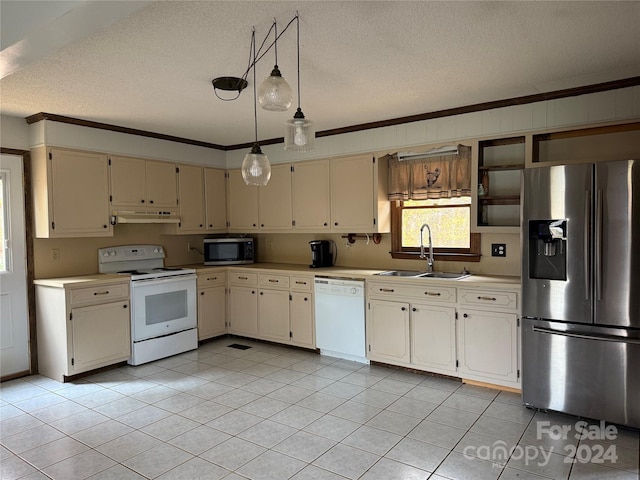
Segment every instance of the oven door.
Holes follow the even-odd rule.
[[[132,330],[132,338],[134,342],[196,328],[197,324],[196,275],[186,275],[166,278],[133,281],[131,286]]]

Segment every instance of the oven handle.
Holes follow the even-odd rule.
[[[198,278],[196,274],[184,274],[182,275],[176,275],[168,277],[156,278],[150,279],[132,280],[131,284],[133,289],[136,286],[150,286],[163,284],[167,284],[171,282],[175,283],[182,282]]]

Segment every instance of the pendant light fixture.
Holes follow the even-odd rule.
[[[300,104],[300,49],[299,26],[299,18],[296,11],[297,41],[297,80],[298,106],[297,110],[292,119],[285,121],[285,134],[284,138],[285,142],[284,149],[286,150],[299,151],[303,152],[313,150],[315,142],[315,130],[313,122],[306,119],[301,109]]]
[[[292,89],[282,76],[278,66],[277,45],[278,34],[277,29],[277,23],[274,18],[273,28],[275,32],[274,48],[275,54],[275,64],[270,76],[263,80],[258,90],[258,98],[261,108],[270,111],[284,111],[288,110],[292,103]]]
[[[255,27],[252,31],[251,47],[253,56],[253,79],[254,101],[254,118],[255,142],[250,152],[246,154],[242,162],[241,171],[244,181],[247,185],[264,186],[269,182],[271,175],[271,167],[267,155],[262,152],[258,140],[257,115],[256,75],[255,70],[256,57],[255,36]]]

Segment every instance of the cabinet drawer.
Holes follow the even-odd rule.
[[[381,298],[392,298],[397,299],[401,297],[405,297],[412,299],[424,300],[439,302],[456,302],[456,288],[439,285],[419,284],[413,285],[371,282],[369,286],[369,295]]]
[[[290,280],[289,276],[285,275],[281,275],[275,274],[276,275],[264,274],[259,274],[259,284],[261,287],[278,288],[289,288]]]
[[[204,288],[209,286],[222,285],[226,284],[227,277],[227,273],[224,271],[217,271],[215,272],[206,273],[202,274],[198,274],[197,279],[197,289]]]
[[[291,290],[310,292],[313,290],[313,286],[314,282],[313,277],[306,277],[292,276],[291,279]]]
[[[71,305],[105,303],[121,299],[128,299],[129,295],[129,283],[123,284],[110,284],[90,287],[86,288],[76,289],[70,291],[70,297]]]
[[[511,291],[481,290],[472,290],[460,289],[459,294],[459,304],[464,305],[483,306],[503,308],[514,310],[518,308],[517,300],[518,296],[517,292]]]
[[[229,283],[239,285],[249,285],[254,286],[258,284],[258,276],[256,273],[238,272],[232,271],[228,272],[229,278]]]

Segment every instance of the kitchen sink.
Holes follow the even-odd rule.
[[[427,272],[418,276],[424,278],[430,278],[447,279],[456,280],[468,277],[472,274],[468,273],[460,273],[438,272]]]
[[[407,277],[418,277],[424,274],[425,272],[418,271],[400,270],[395,270],[393,271],[386,271],[375,274],[375,275],[384,276]]]
[[[386,271],[375,274],[381,276],[405,277],[420,278],[431,278],[444,279],[457,280],[468,277],[472,274],[468,273],[433,272],[425,272],[405,270],[394,270],[392,271]]]

